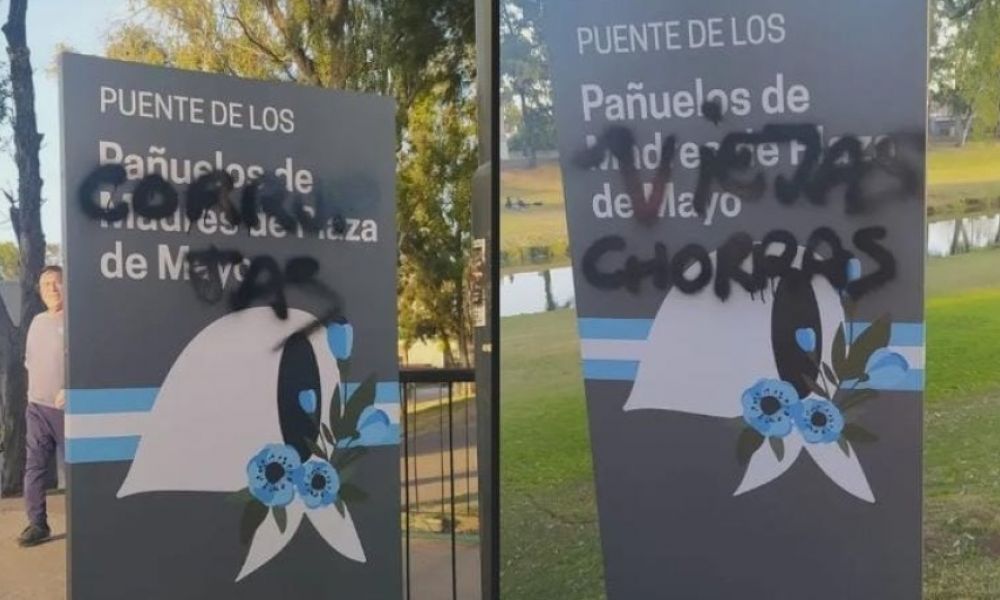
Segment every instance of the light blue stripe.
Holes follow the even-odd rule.
[[[889,345],[903,347],[918,347],[924,345],[925,335],[925,327],[923,323],[893,323],[891,328]],[[846,325],[853,337],[852,342],[858,338],[871,324],[867,322],[853,322],[855,323]]]
[[[70,414],[111,414],[148,412],[152,410],[159,388],[119,388],[117,389],[71,389],[68,393],[66,412]],[[396,404],[400,402],[399,382],[377,382],[375,403]],[[359,387],[360,383],[346,383],[348,396]]]
[[[398,382],[377,382],[376,386],[374,403],[387,404],[400,404],[400,386]],[[345,391],[348,398],[360,387],[361,383],[345,383]]]
[[[140,436],[124,436],[120,437],[86,438],[66,439],[66,462],[75,464],[126,461],[133,460],[140,440]]]
[[[357,443],[357,439],[349,439],[347,445],[343,447],[367,447],[388,446],[399,445],[401,442],[401,432],[400,425],[395,423],[390,423],[388,427],[388,433],[384,438],[372,443]]]
[[[639,361],[612,360],[583,360],[583,371],[584,379],[589,380],[618,381],[634,381],[638,373]],[[925,379],[924,370],[918,369],[910,369],[900,381],[892,385],[874,387],[870,388],[885,391],[905,391],[916,392],[923,391],[925,387]],[[866,389],[870,387],[868,383],[857,384],[857,389]]]
[[[925,371],[920,369],[910,369],[900,381],[892,385],[874,386],[870,386],[867,382],[857,385],[857,389],[874,389],[882,391],[903,391],[916,392],[923,391],[925,387]]]
[[[594,380],[623,381],[632,381],[636,378],[639,366],[639,361],[623,360],[583,360],[583,374],[585,379]]]
[[[398,446],[401,442],[401,433],[400,426],[396,424],[389,424],[390,432],[387,438],[376,443],[370,444],[365,444],[366,447],[391,446]]]
[[[122,388],[118,389],[71,389],[68,393],[66,412],[70,414],[100,414],[146,412],[151,410],[158,392],[158,388]]]
[[[141,437],[137,435],[133,436],[86,438],[67,438],[66,443],[66,462],[75,464],[117,462],[134,460]],[[368,447],[400,445],[401,431],[399,424],[393,423],[389,425],[389,434],[383,439],[376,443],[363,445]]]
[[[600,318],[579,318],[579,331],[581,339],[626,340],[644,340],[648,338],[653,323],[652,319],[622,319]]]

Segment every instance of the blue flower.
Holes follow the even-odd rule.
[[[361,446],[375,446],[399,443],[398,431],[392,425],[388,416],[384,411],[373,406],[367,406],[359,416],[357,425],[358,437],[348,438],[338,442],[338,446],[343,448]]]
[[[816,347],[816,332],[811,328],[801,328],[796,331],[795,335],[798,346],[806,353],[811,353],[815,351]]]
[[[276,507],[283,507],[290,503],[294,497],[295,489],[294,479],[301,470],[302,466],[298,452],[290,446],[279,444],[268,444],[249,461],[247,467],[248,487],[251,494],[266,506]]]
[[[765,437],[777,437],[782,438],[788,435],[792,429],[792,410],[800,401],[797,391],[791,384],[780,380],[762,379],[744,392],[741,400],[744,411],[744,421]]]
[[[846,264],[846,275],[848,283],[858,280],[861,276],[862,266],[860,260],[856,258],[850,258]]]
[[[298,395],[298,401],[300,406],[305,413],[311,415],[315,412],[317,404],[317,395],[315,390],[309,389],[300,391]]]
[[[308,508],[313,509],[333,504],[337,499],[340,488],[340,479],[338,473],[328,462],[321,460],[310,460],[302,466],[297,475],[295,483],[299,493]]]
[[[832,403],[826,400],[818,399],[807,399],[793,410],[796,424],[806,442],[814,444],[819,443],[830,443],[838,440],[845,425],[844,419],[839,409]]]
[[[865,370],[868,376],[867,387],[879,389],[892,388],[903,380],[909,370],[909,364],[903,356],[886,348],[881,348],[873,353],[867,361]]]
[[[353,326],[346,322],[344,323],[333,323],[327,326],[327,341],[333,355],[339,360],[345,360],[350,357],[352,351],[353,339]]]

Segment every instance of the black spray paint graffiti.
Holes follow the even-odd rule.
[[[825,205],[834,191],[843,186],[846,214],[861,215],[876,205],[894,199],[908,200],[919,196],[924,184],[922,167],[914,157],[923,156],[924,137],[916,135],[886,135],[866,141],[853,135],[834,140],[824,152],[819,126],[806,124],[768,125],[758,132],[737,132],[726,135],[720,144],[701,146],[694,206],[699,215],[704,215],[715,186],[749,201],[761,201],[769,186],[764,171],[752,172],[754,147],[797,144],[804,148],[804,157],[790,177],[780,174],[773,178],[774,195],[782,206],[791,206],[803,197],[815,205]],[[752,294],[765,290],[769,282],[800,271],[809,279],[823,275],[833,286],[856,300],[892,280],[896,274],[896,258],[879,242],[889,235],[884,226],[859,229],[852,237],[855,248],[873,260],[877,270],[856,280],[847,281],[847,264],[855,255],[846,249],[836,232],[826,227],[815,230],[806,241],[801,269],[793,267],[800,245],[792,233],[782,230],[770,231],[757,244],[748,233],[735,233],[718,250],[714,266],[709,251],[695,243],[682,247],[671,259],[666,244],[656,242],[651,258],[628,255],[620,268],[602,271],[598,263],[608,254],[627,250],[625,238],[611,235],[597,240],[583,255],[583,276],[597,289],[640,292],[642,280],[651,278],[654,288],[667,291],[675,287],[684,294],[698,293],[714,280],[714,293],[723,301],[729,298],[733,281]],[[572,161],[581,168],[594,169],[613,156],[638,221],[650,224],[658,220],[677,153],[677,137],[669,135],[662,144],[649,195],[645,193],[634,153],[637,147],[632,131],[619,125],[607,128],[594,145],[577,153]],[[708,102],[701,109],[706,119],[717,125],[723,120],[720,105]],[[780,244],[781,253],[773,256],[769,250]],[[752,268],[748,273],[742,266],[750,258]]]
[[[237,250],[221,250],[213,245],[205,249],[189,251],[186,258],[190,281],[199,299],[214,305],[225,298],[220,267],[244,268],[242,282],[228,297],[232,310],[242,310],[259,301],[266,301],[279,319],[286,319],[288,314],[287,289],[292,286],[323,298],[328,308],[318,321],[297,333],[307,335],[317,328],[343,319],[343,302],[337,293],[317,279],[320,266],[315,258],[306,256],[290,258],[283,266],[270,256],[245,257]],[[226,171],[214,171],[201,176],[189,186],[184,196],[184,212],[188,220],[188,230],[211,210],[219,210],[231,225],[253,229],[260,225],[260,212],[274,219],[284,231],[294,231],[300,226],[305,233],[312,235],[328,227],[337,235],[346,232],[346,221],[343,215],[336,213],[319,193],[311,197],[287,194],[282,184],[273,177],[263,177],[249,183],[235,200],[233,179]],[[161,220],[173,216],[181,206],[181,196],[173,186],[158,174],[150,174],[139,180],[132,193],[132,202],[113,202],[103,205],[99,197],[101,190],[113,192],[128,181],[125,169],[120,163],[99,166],[82,183],[78,196],[83,213],[93,219],[113,223],[126,219],[131,209],[138,216],[151,220]]]
[[[595,288],[609,291],[623,289],[635,294],[641,291],[643,281],[649,279],[657,290],[666,291],[676,288],[679,292],[690,295],[698,293],[714,282],[714,293],[722,301],[728,300],[734,282],[752,295],[767,289],[769,283],[800,271],[810,279],[815,276],[825,277],[835,289],[845,292],[856,300],[892,280],[896,274],[896,258],[879,243],[888,235],[884,227],[862,228],[853,235],[853,244],[877,264],[876,271],[856,280],[847,281],[847,264],[855,255],[846,250],[835,232],[825,227],[814,231],[806,241],[801,268],[795,268],[794,263],[799,253],[799,241],[791,232],[783,230],[770,231],[758,243],[747,233],[736,233],[719,247],[714,265],[709,250],[697,244],[687,244],[670,257],[666,243],[655,242],[651,257],[642,258],[634,254],[628,254],[616,269],[602,268],[601,263],[607,256],[628,250],[625,237],[613,235],[600,238],[585,251],[582,262],[583,277]],[[743,265],[750,259],[751,271],[745,270]],[[780,254],[771,254],[774,248],[780,248]]]
[[[704,215],[714,185],[751,201],[759,201],[767,191],[768,181],[762,170],[752,174],[753,149],[765,145],[774,147],[796,144],[804,148],[803,158],[790,178],[782,174],[775,176],[773,184],[776,198],[783,205],[791,205],[803,197],[817,205],[825,205],[834,190],[844,186],[846,214],[861,214],[873,206],[892,199],[908,199],[917,195],[923,188],[923,169],[917,157],[923,156],[926,141],[922,135],[893,134],[864,139],[850,135],[837,138],[824,152],[820,126],[815,124],[765,125],[759,132],[735,132],[727,134],[719,144],[702,146],[699,151],[698,181],[694,201],[698,214]],[[572,160],[576,165],[586,169],[598,168],[610,154],[618,162],[623,182],[636,207],[636,217],[645,221],[655,217],[663,201],[662,191],[672,178],[672,166],[677,154],[677,136],[668,136],[662,144],[659,163],[654,173],[653,190],[648,199],[643,192],[633,151],[637,147],[632,130],[622,126],[610,126],[598,138],[596,144],[577,153]],[[705,118],[717,125],[721,122],[722,107],[716,102],[707,102],[701,109]]]

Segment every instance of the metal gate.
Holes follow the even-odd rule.
[[[402,369],[400,373],[403,437],[402,460],[402,515],[404,535],[405,600],[478,600],[481,595],[480,567],[478,482],[476,424],[475,378],[473,369]]]

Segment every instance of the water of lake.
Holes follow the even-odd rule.
[[[571,267],[553,269],[505,276],[501,277],[500,302],[500,313],[503,317],[546,312],[575,306]],[[1000,214],[981,216],[973,216],[952,220],[935,222],[928,225],[927,240],[927,252],[930,257],[944,257],[1000,245]]]

